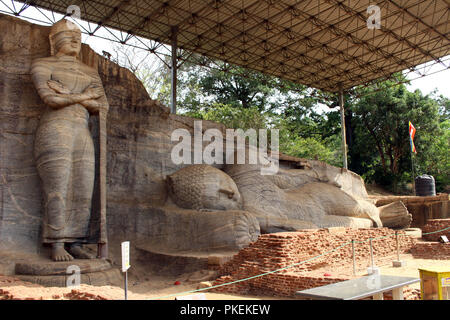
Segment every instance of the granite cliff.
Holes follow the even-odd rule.
[[[195,119],[178,115],[168,114],[167,108],[158,102],[151,100],[143,85],[130,71],[99,55],[83,44],[81,61],[98,69],[110,106],[107,124],[108,143],[107,148],[107,221],[111,255],[117,257],[121,241],[129,240],[140,249],[158,252],[180,252],[189,251],[207,252],[217,250],[238,250],[257,238],[260,232],[258,224],[254,217],[246,211],[238,210],[207,212],[177,208],[168,197],[166,177],[185,166],[174,164],[171,160],[171,151],[176,142],[171,141],[171,133],[176,129],[185,129],[192,133]],[[49,55],[48,33],[50,27],[35,25],[13,17],[0,15],[0,115],[0,250],[40,253],[43,248],[40,240],[41,232],[42,200],[40,183],[33,157],[34,136],[43,108],[43,104],[36,92],[30,79],[30,66],[33,59]],[[345,192],[359,199],[368,198],[362,179],[354,173],[319,162],[280,155],[281,168],[304,170],[306,175],[315,176],[319,181],[334,184]],[[225,136],[225,127],[218,123],[203,121],[203,131],[215,127]],[[90,126],[95,142],[98,129],[98,118],[94,116],[90,120]]]

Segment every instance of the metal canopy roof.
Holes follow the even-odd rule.
[[[308,0],[302,1],[282,0],[142,0],[36,0],[28,2],[32,5],[65,14],[70,4],[81,7],[81,18],[86,21],[164,43],[170,44],[173,27],[178,27],[177,40],[180,48],[230,63],[330,92],[338,92],[340,85],[345,90],[430,61],[436,61],[450,54],[450,1],[446,0]],[[367,22],[369,15],[366,10],[371,5],[377,5],[381,10],[381,29],[368,29]]]

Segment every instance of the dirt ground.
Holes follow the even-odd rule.
[[[197,291],[202,281],[215,279],[215,272],[206,270],[184,274],[176,277],[159,275],[146,271],[144,266],[132,266],[129,273],[128,282],[128,300],[173,300],[177,297],[196,294],[201,294],[208,300],[295,300],[283,297],[245,296],[215,293],[207,290]],[[44,287],[0,274],[0,300],[7,299],[59,300],[72,299],[81,299],[88,300],[93,299],[124,300],[124,294],[123,283],[112,286],[99,286],[81,285],[75,288]],[[387,275],[409,276],[419,278],[419,268],[446,267],[450,272],[450,260],[415,259],[412,255],[404,254],[399,257],[407,263],[404,267],[398,268],[392,266],[392,261],[397,257],[392,257],[375,261],[375,265],[380,268],[380,273]],[[330,272],[335,276],[344,276],[353,274],[352,264],[330,270],[324,269],[312,271],[311,275]],[[392,195],[380,187],[368,185],[367,190],[370,195]],[[368,260],[367,264],[361,263],[357,265],[356,276],[365,276],[370,263]],[[420,289],[420,282],[409,286],[414,289]]]
[[[222,294],[205,291],[194,292],[205,278],[214,278],[214,272],[205,270],[182,275],[177,277],[161,276],[153,274],[148,274],[143,270],[135,270],[131,269],[128,284],[128,300],[146,300],[150,299],[161,300],[172,300],[176,297],[201,293],[208,300],[255,300],[276,299],[287,300],[288,298],[281,297],[245,296]],[[0,276],[0,300],[5,299],[61,300],[68,299],[79,299],[86,300],[95,299],[120,300],[124,299],[124,292],[123,285],[98,287],[87,285],[82,285],[77,288],[67,288],[45,287],[21,281],[12,277]],[[403,254],[400,259],[406,262],[406,266],[399,268],[392,267],[392,259],[387,259],[375,262],[380,269],[381,274],[390,275],[408,276],[420,278],[418,268],[447,267],[450,271],[450,260],[440,260],[414,259],[411,255]],[[356,274],[362,276],[366,274],[366,266],[358,265]],[[352,265],[340,269],[339,274],[352,272]],[[420,283],[415,283],[410,288],[420,289]]]

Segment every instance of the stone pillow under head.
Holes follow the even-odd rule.
[[[188,209],[203,210],[201,209],[216,210],[236,210],[242,208],[242,202],[240,194],[236,185],[232,178],[222,171],[209,165],[200,164],[198,165],[192,165],[185,167],[166,177],[169,193],[174,202],[180,207]]]

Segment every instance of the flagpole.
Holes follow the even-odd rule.
[[[414,155],[412,154],[416,153],[416,150],[414,144],[414,137],[416,130],[412,124],[410,120],[409,122],[409,126],[408,127],[410,143],[411,157],[412,178],[412,183],[413,195],[416,195],[415,186],[415,178],[414,159]]]
[[[415,186],[415,177],[414,160],[414,156],[412,150],[411,153],[411,158],[412,174],[412,183],[413,195],[416,195]]]

